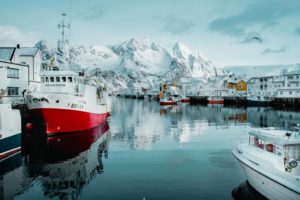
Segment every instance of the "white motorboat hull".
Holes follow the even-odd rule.
[[[255,169],[253,168],[256,168],[251,166],[250,162],[248,163],[244,162],[240,157],[236,151],[233,152],[233,153],[240,163],[245,173],[248,180],[249,184],[265,197],[271,200],[291,200],[300,199],[300,193],[291,189],[283,184],[267,176]],[[255,164],[253,163],[253,165],[257,165]]]

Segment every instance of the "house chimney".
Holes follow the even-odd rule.
[[[17,44],[16,48],[19,49],[20,49],[20,44]]]

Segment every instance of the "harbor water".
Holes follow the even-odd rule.
[[[218,105],[207,106],[201,105],[180,104],[171,106],[160,106],[157,101],[119,98],[112,97],[112,112],[108,123],[90,130],[48,138],[38,137],[39,133],[23,133],[22,144],[22,154],[7,159],[0,163],[0,199],[120,199],[124,200],[177,199],[240,199],[265,199],[246,182],[246,178],[239,163],[232,155],[232,150],[236,145],[238,138],[246,134],[253,127],[274,127],[286,130],[296,124],[300,118],[300,113],[291,111],[274,110],[273,108],[251,107],[226,107]]]

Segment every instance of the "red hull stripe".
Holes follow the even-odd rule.
[[[16,148],[6,152],[0,154],[0,160],[1,160],[8,157],[17,153],[21,150],[21,147],[17,147],[19,148]]]
[[[62,133],[80,131],[90,129],[95,127],[101,124],[106,121],[110,114],[108,113],[96,114],[92,113],[73,110],[59,109],[41,108],[43,109],[35,109],[31,110],[33,116],[37,118],[42,120],[45,126],[46,133],[50,135],[56,133]]]
[[[160,105],[173,105],[177,104],[177,102],[160,102]]]
[[[181,99],[181,102],[189,102],[189,99]]]
[[[224,104],[224,100],[209,100],[208,103],[211,104]]]

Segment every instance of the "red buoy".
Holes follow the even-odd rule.
[[[31,130],[33,128],[33,124],[31,123],[27,123],[25,127],[27,128],[25,129]]]

